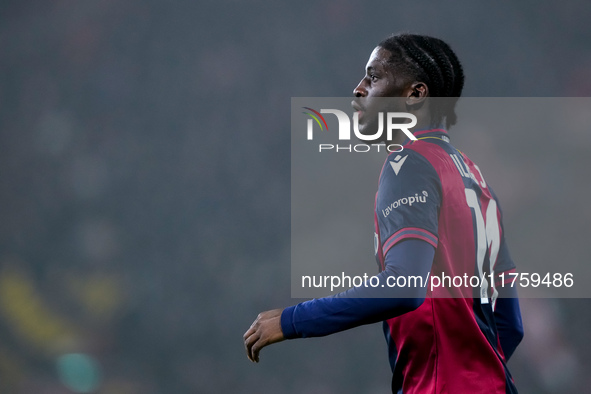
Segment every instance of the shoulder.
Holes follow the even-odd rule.
[[[426,156],[424,151],[418,150],[412,146],[408,148],[406,146],[401,152],[394,152],[389,155],[385,161],[380,176],[380,184],[384,182],[410,183],[414,180],[419,180],[426,177],[437,179],[437,173],[428,154]]]
[[[461,155],[460,151],[447,141],[436,138],[432,138],[434,139],[413,141],[405,150],[408,151],[413,151],[425,158],[434,168],[438,169],[441,165],[445,166],[452,161],[452,155]]]
[[[403,198],[409,195],[438,195],[441,188],[441,182],[438,174],[428,159],[420,153],[411,149],[405,149],[401,152],[397,152],[390,154],[384,163],[380,177],[378,191],[378,204],[385,203],[393,199]]]

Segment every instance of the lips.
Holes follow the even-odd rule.
[[[357,101],[353,100],[351,103],[351,105],[356,112],[357,110],[358,115],[358,119],[362,119],[361,118],[364,112],[363,106],[362,108]]]
[[[357,101],[353,100],[351,103],[351,106],[357,111],[363,112],[363,108],[361,107]]]

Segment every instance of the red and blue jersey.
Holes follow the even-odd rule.
[[[473,276],[493,278],[515,268],[505,244],[499,204],[477,165],[450,144],[445,130],[437,129],[414,133],[419,140],[405,144],[403,152],[390,154],[382,168],[376,200],[375,219],[376,257],[381,270],[388,253],[396,244],[408,238],[420,239],[436,247],[430,276]],[[506,366],[506,360],[499,342],[494,313],[497,291],[495,284],[486,283],[480,288],[450,286],[427,289],[427,297],[420,307],[415,310],[387,320],[384,325],[393,375],[392,392],[413,393],[512,393],[516,390]]]
[[[394,393],[449,393],[460,394],[517,392],[506,363],[523,336],[519,306],[514,288],[498,286],[490,280],[515,268],[505,243],[499,203],[476,165],[450,144],[445,130],[433,129],[414,133],[420,139],[404,145],[404,150],[387,156],[380,175],[374,215],[375,229],[374,240],[380,286],[353,288],[333,296],[308,301],[286,308],[281,315],[281,326],[285,338],[323,336],[364,324],[383,321],[393,375],[392,388]],[[402,288],[385,286],[393,276],[419,276],[426,283],[430,278],[475,276],[486,279],[480,287],[460,286]]]

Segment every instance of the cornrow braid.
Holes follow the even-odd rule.
[[[446,128],[456,123],[457,117],[455,113],[455,106],[463,88],[464,82],[464,76],[463,69],[459,60],[448,44],[441,40],[433,37],[411,34],[399,34],[390,37],[381,42],[379,46],[391,52],[390,63],[403,73],[414,80],[423,82],[429,87],[430,97],[448,97],[452,99],[444,100],[433,107],[432,114],[432,122],[441,123],[445,118]]]
[[[451,92],[453,88],[452,88],[455,77],[449,63],[449,61],[444,52],[438,47],[433,47],[427,38],[421,35],[420,39],[431,55],[436,60],[434,60],[438,68],[439,73],[442,77],[441,84],[442,82],[443,87],[442,91],[446,93]]]
[[[432,40],[437,40],[439,45],[435,47],[431,45],[430,40],[421,35],[418,39],[424,43],[428,51],[435,59],[441,75],[444,75],[441,84],[443,85],[441,90],[432,96],[439,97],[448,97],[452,95],[454,90],[454,84],[455,76],[453,72],[452,66],[442,47],[445,43],[440,40],[434,39]],[[456,119],[454,108],[456,103],[451,100],[448,99],[433,103],[434,106],[433,111],[434,118],[439,119],[446,118],[446,126],[449,126],[448,121],[455,123]],[[450,114],[448,119],[447,114]]]
[[[426,55],[425,51],[415,43],[406,39],[406,37],[401,37],[400,44],[405,51],[415,67],[415,75],[418,77],[422,77],[429,87],[433,86],[434,91],[433,94],[437,94],[439,85],[436,81],[440,80],[440,74],[437,69],[437,66],[431,58]]]

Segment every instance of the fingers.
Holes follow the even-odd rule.
[[[245,340],[245,345],[247,356],[250,361],[258,363],[259,361],[259,353],[262,348],[265,347],[268,341],[262,337],[261,337],[260,333],[256,332],[249,336]]]
[[[252,360],[257,363],[259,362],[259,353],[261,349],[264,346],[259,346],[260,341],[258,341],[252,346],[251,351]]]
[[[254,362],[258,362],[258,360],[255,361],[252,350],[253,346],[258,340],[258,336],[253,333],[254,334],[252,334],[248,336],[245,334],[245,338],[246,338],[244,342],[247,355],[250,361]]]
[[[255,333],[256,329],[254,327],[254,322],[248,330],[247,330],[243,336],[243,339],[246,341],[247,338],[251,336],[251,335]]]
[[[259,314],[248,330],[243,334],[244,343],[248,358],[253,362],[259,362],[259,352],[266,346],[281,341],[285,339],[282,332],[280,318],[282,310],[278,308],[278,310],[267,311]]]
[[[258,359],[255,361],[252,351],[253,346],[257,341],[259,339],[260,333],[258,333],[258,323],[261,317],[260,313],[243,336],[246,352],[248,357],[251,362],[258,362]],[[258,350],[257,353],[258,356]]]

